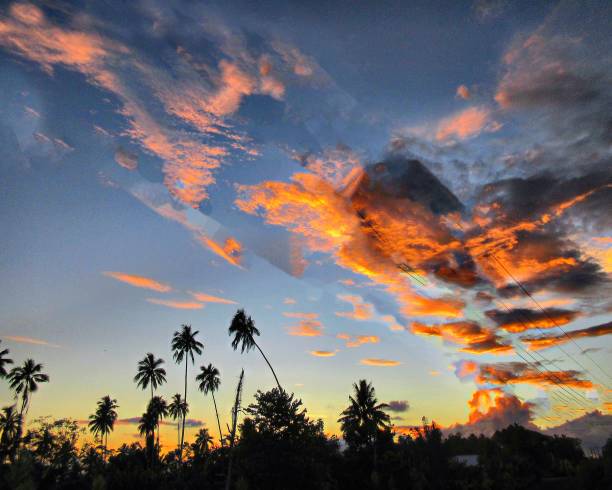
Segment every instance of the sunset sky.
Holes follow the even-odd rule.
[[[442,425],[487,428],[515,421],[549,428],[596,410],[612,411],[612,166],[611,157],[612,69],[609,2],[545,2],[492,0],[431,2],[154,1],[108,2],[48,0],[36,4],[3,2],[0,8],[0,302],[0,338],[18,364],[29,356],[43,364],[52,381],[34,394],[28,419],[46,415],[85,420],[104,394],[118,399],[120,420],[110,445],[137,440],[134,418],[143,414],[149,395],[133,384],[137,363],[148,351],[165,359],[169,382],[158,391],[168,398],[182,390],[182,367],[173,364],[169,340],[181,324],[191,324],[206,347],[191,369],[188,398],[193,427],[205,423],[216,436],[212,400],[197,391],[193,377],[201,364],[213,363],[222,373],[217,401],[223,422],[228,422],[237,378],[245,367],[245,404],[257,389],[272,389],[275,380],[257,351],[242,355],[231,350],[227,329],[237,308],[244,308],[262,332],[258,339],[285,389],[301,397],[312,417],[322,418],[329,433],[339,433],[337,420],[355,380],[372,380],[380,401],[391,402],[393,421],[400,431],[426,417]],[[168,445],[176,443],[175,425],[165,425],[161,435]],[[13,403],[6,382],[1,382],[0,402]]]

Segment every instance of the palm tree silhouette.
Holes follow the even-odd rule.
[[[155,441],[155,430],[157,421],[155,415],[148,409],[141,417],[138,424],[138,431],[141,436],[145,436],[146,446],[146,450],[149,460],[152,465],[153,460]]]
[[[10,353],[9,349],[5,349],[0,351],[0,378],[3,378],[7,376],[6,366],[10,364],[13,364],[13,360],[7,357],[6,356]],[[1,339],[0,342],[1,344]]]
[[[156,359],[152,353],[147,353],[144,358],[140,361],[138,363],[137,373],[134,379],[138,386],[144,390],[150,385],[151,391],[151,400],[153,397],[154,391],[166,381],[166,370],[160,366],[166,362],[160,358]]]
[[[209,433],[207,428],[203,427],[197,433],[195,441],[192,446],[195,454],[200,456],[208,453],[209,447],[213,444],[213,439]]]
[[[173,420],[178,420],[177,427],[177,451],[180,445],[180,432],[181,422],[182,418],[186,417],[189,410],[188,405],[182,398],[182,396],[178,393],[172,397],[172,401],[168,406],[168,412],[170,416]]]
[[[147,408],[147,412],[150,412],[154,418],[156,423],[155,424],[157,428],[157,450],[159,453],[160,447],[160,424],[162,419],[167,417],[169,412],[167,401],[160,396],[154,396],[150,401]]]
[[[13,368],[8,375],[10,388],[14,390],[16,399],[21,393],[22,401],[20,411],[20,416],[23,423],[23,414],[28,411],[31,394],[37,391],[39,383],[45,383],[49,381],[49,375],[42,373],[43,365],[31,359],[27,359],[22,366]]]
[[[241,349],[241,353],[248,352],[254,347],[258,349],[271,370],[280,391],[283,391],[275,372],[266,356],[256,342],[254,337],[260,335],[260,331],[255,326],[254,322],[250,316],[246,316],[244,309],[239,309],[234,316],[228,331],[229,336],[235,335],[231,344],[234,350],[237,350],[240,345]]]
[[[196,376],[196,380],[199,381],[198,389],[206,395],[210,392],[212,396],[217,420],[221,445],[224,445],[223,438],[214,392],[219,390],[220,383],[219,370],[211,364],[209,362],[209,366],[200,366],[201,373]]]
[[[194,353],[201,355],[204,345],[195,338],[199,331],[192,332],[191,325],[183,325],[181,330],[174,333],[171,344],[174,360],[178,364],[185,360],[184,396],[185,403],[187,401],[187,388],[188,358],[191,358],[192,364],[195,362]],[[183,415],[181,434],[179,457],[179,463],[182,463],[182,457],[184,441],[185,419]]]
[[[113,431],[115,422],[118,416],[116,409],[118,408],[117,400],[111,399],[109,395],[106,395],[99,400],[97,404],[97,408],[95,413],[89,416],[89,428],[92,433],[100,436],[100,441],[103,445],[103,461],[106,461],[108,437],[109,433]]]
[[[0,413],[0,448],[2,451],[0,454],[0,463],[3,463],[6,456],[12,461],[14,457],[17,439],[20,437],[21,427],[21,417],[17,412],[15,405],[3,407]]]

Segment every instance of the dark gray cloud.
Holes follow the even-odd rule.
[[[396,401],[392,401],[388,402],[388,406],[387,410],[390,411],[400,413],[405,412],[409,410],[409,404],[407,400],[394,400]]]

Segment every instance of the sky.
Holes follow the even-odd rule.
[[[401,1],[226,2],[162,1],[107,2],[50,0],[36,3],[4,2],[0,8],[0,275],[0,338],[18,364],[30,356],[43,364],[52,381],[34,394],[27,419],[45,416],[85,419],[107,393],[118,400],[120,420],[110,445],[138,440],[133,421],[144,411],[149,395],[133,383],[137,362],[149,351],[164,359],[169,381],[157,391],[167,398],[183,390],[183,368],[172,361],[170,337],[183,324],[191,324],[206,347],[189,371],[190,437],[203,423],[215,434],[213,401],[198,391],[193,378],[200,365],[212,363],[222,372],[217,401],[223,425],[228,422],[239,371],[245,369],[245,405],[257,390],[272,389],[275,380],[258,352],[234,353],[226,331],[237,308],[245,308],[262,334],[257,340],[275,368],[282,386],[302,399],[311,417],[323,419],[328,433],[339,434],[338,417],[356,380],[371,380],[380,402],[387,402],[399,433],[427,418],[447,428],[488,432],[513,421],[543,429],[595,417],[609,433],[611,405],[612,141],[612,69],[609,2]],[[162,427],[162,441],[169,446],[177,439],[173,423]],[[1,383],[0,401],[12,404],[12,393]]]

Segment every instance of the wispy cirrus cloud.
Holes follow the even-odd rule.
[[[162,299],[158,298],[147,298],[146,301],[150,303],[176,309],[191,310],[195,310],[202,309],[205,307],[202,303],[191,301],[169,300]]]
[[[45,340],[41,339],[24,336],[14,335],[4,335],[3,339],[22,344],[26,344],[44,346],[56,348],[60,348],[61,346],[57,344],[51,343]]]
[[[207,294],[206,293],[189,291],[189,295],[190,294],[198,301],[205,303],[231,304],[237,304],[237,302],[229,299]]]
[[[104,271],[102,274],[135,287],[147,289],[159,292],[169,292],[173,288],[169,285],[144,276],[112,271]]]
[[[386,367],[394,367],[400,365],[401,361],[378,358],[367,358],[360,360],[360,364],[369,366]]]

